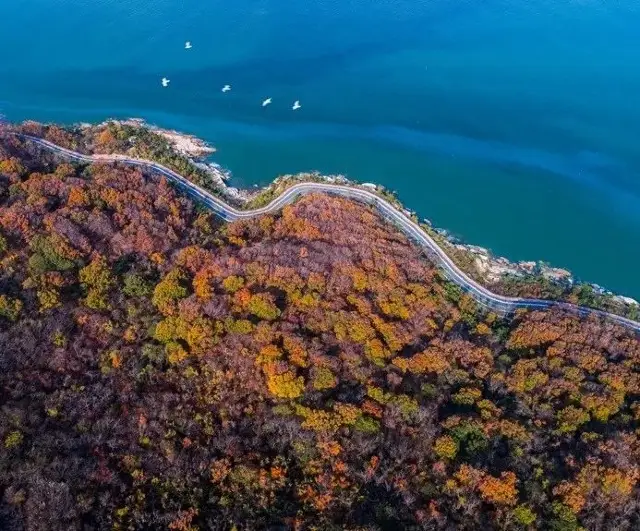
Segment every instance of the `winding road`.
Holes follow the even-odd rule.
[[[121,155],[86,155],[62,147],[38,137],[16,133],[11,133],[21,138],[28,140],[68,158],[86,162],[123,163],[148,169],[163,175],[175,183],[188,195],[209,207],[214,213],[223,219],[229,221],[257,216],[276,211],[296,200],[299,196],[321,192],[345,197],[372,205],[389,221],[393,223],[408,237],[423,248],[442,270],[445,276],[463,290],[473,296],[479,305],[503,315],[509,314],[519,309],[542,310],[555,307],[584,316],[590,314],[605,318],[640,333],[640,323],[611,313],[563,302],[549,300],[509,297],[495,294],[471,278],[459,268],[431,237],[416,223],[381,197],[373,193],[356,187],[324,183],[304,182],[293,185],[267,205],[257,209],[244,211],[236,209],[167,167],[151,161],[131,158]]]

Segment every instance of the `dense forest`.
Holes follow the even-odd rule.
[[[0,528],[9,530],[92,529],[346,529],[363,531],[389,529],[534,529],[562,531],[585,529],[640,529],[640,341],[628,330],[592,317],[583,319],[557,311],[521,313],[506,319],[480,310],[471,299],[445,280],[409,241],[363,205],[324,195],[308,196],[272,216],[224,225],[178,193],[165,181],[121,165],[72,166],[11,137],[0,139]]]

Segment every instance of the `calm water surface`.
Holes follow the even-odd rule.
[[[634,0],[320,0],[294,2],[283,0],[23,0],[1,3],[0,113],[12,120],[31,119],[71,122],[134,116],[199,135],[218,147],[216,160],[233,171],[235,185],[265,184],[281,173],[314,170],[343,173],[357,180],[379,182],[395,190],[408,206],[465,239],[513,259],[541,259],[573,270],[579,277],[640,298],[640,149],[640,4]],[[304,107],[295,113],[289,109],[297,98]],[[160,78],[171,78],[170,88],[162,89]],[[234,87],[227,95],[219,91],[226,82]],[[263,109],[260,102],[270,96],[274,104]],[[193,50],[184,50],[185,40],[193,41]]]

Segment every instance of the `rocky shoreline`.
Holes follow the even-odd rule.
[[[222,195],[237,203],[247,203],[250,199],[260,191],[244,190],[228,185],[232,175],[229,170],[210,160],[209,157],[216,152],[216,148],[205,141],[193,135],[170,129],[165,129],[139,118],[129,118],[124,120],[108,120],[98,125],[116,124],[144,128],[166,139],[177,153],[187,158],[191,164],[208,174],[216,187],[220,190]],[[87,127],[94,127],[90,124],[82,124]]]
[[[216,152],[216,149],[205,141],[195,136],[173,130],[167,129],[148,123],[144,120],[139,118],[129,118],[124,120],[108,120],[97,125],[97,127],[104,126],[110,124],[123,125],[144,128],[165,138],[173,147],[177,152],[188,157],[199,159],[210,155]],[[83,127],[95,127],[91,124],[82,124]]]
[[[640,303],[633,298],[617,294],[597,284],[593,283],[578,281],[569,270],[550,266],[542,261],[525,261],[513,262],[504,257],[494,256],[489,249],[475,245],[462,243],[459,239],[449,234],[446,230],[433,227],[430,220],[424,218],[423,222],[443,238],[451,248],[468,254],[472,259],[473,266],[480,279],[488,285],[499,283],[507,277],[517,279],[540,278],[565,288],[570,288],[577,285],[586,285],[593,289],[594,294],[611,297],[614,302],[629,308],[633,307],[640,308]]]

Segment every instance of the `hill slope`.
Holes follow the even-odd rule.
[[[478,311],[473,301],[446,282],[406,239],[361,205],[325,196],[309,196],[275,216],[222,226],[166,184],[130,168],[107,166],[75,167],[36,152],[12,138],[0,146],[0,458],[0,527],[11,529],[149,528],[218,529],[270,527],[360,529],[580,528],[634,529],[638,527],[640,342],[627,331],[613,325],[554,312],[523,314],[508,322]]]

